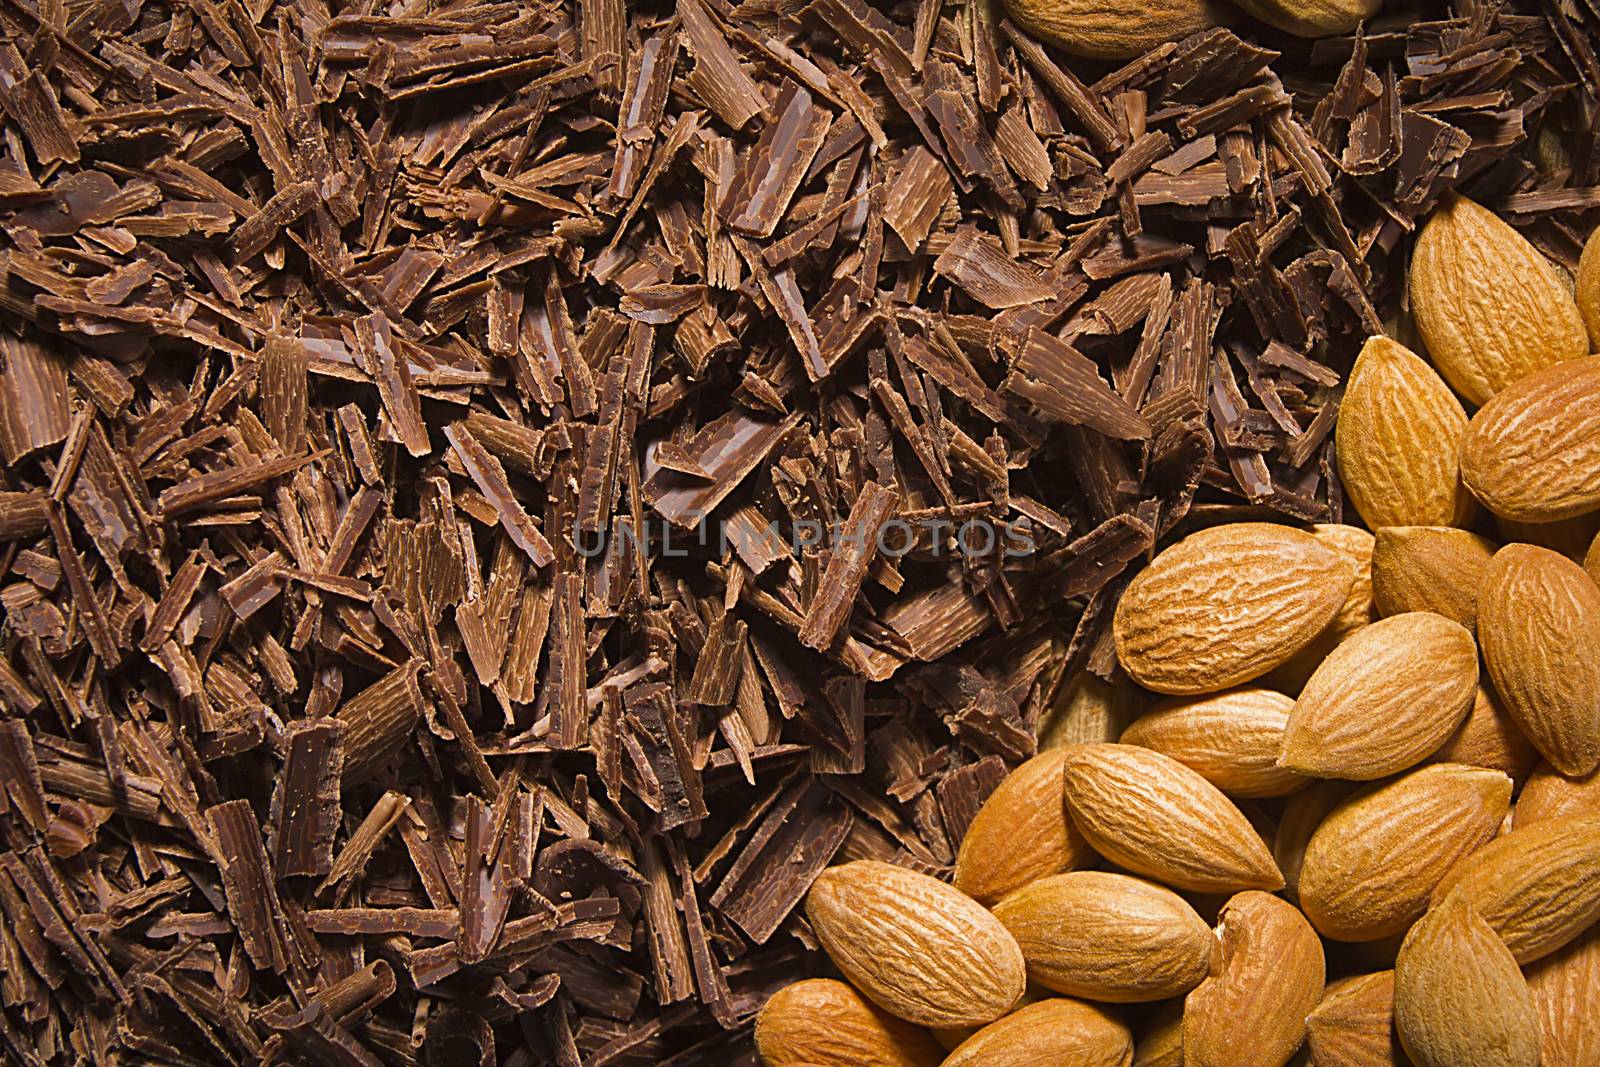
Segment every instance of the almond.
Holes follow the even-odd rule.
[[[1247,888],[1278,889],[1284,883],[1263,840],[1233,802],[1200,775],[1165,755],[1131,745],[1101,744],[1070,748],[1066,768],[1066,797],[1074,821],[1096,851],[1121,866],[1178,888],[1207,892],[1227,892]]]
[[[1600,1013],[1595,1010],[1600,994],[1600,925],[1596,925],[1559,951],[1524,969],[1538,1010],[1542,1052],[1540,1061],[1541,1067],[1592,1067],[1600,1062]]]
[[[1427,526],[1401,526],[1378,529],[1372,555],[1372,588],[1374,602],[1379,615],[1388,616],[1415,611],[1430,611],[1453,620],[1473,631],[1476,625],[1478,592],[1489,561],[1499,546],[1475,533],[1449,527]]]
[[[1346,600],[1333,620],[1314,641],[1261,679],[1261,683],[1285,693],[1297,694],[1328,653],[1354,633],[1378,618],[1373,599],[1371,564],[1375,535],[1361,528],[1340,524],[1319,524],[1312,528],[1312,536],[1320,542],[1341,552],[1352,559],[1357,567],[1356,576]]]
[[[1466,718],[1478,685],[1478,656],[1472,636],[1461,624],[1432,613],[1414,612],[1391,616],[1361,630],[1330,653],[1305,686],[1293,708],[1284,735],[1281,765],[1300,774],[1361,780],[1377,779],[1412,766],[1440,747]]]
[[[1191,695],[1218,691],[1261,676],[1311,643],[1335,618],[1355,582],[1357,568],[1349,558],[1302,531],[1268,523],[1235,523],[1199,531],[1162,552],[1128,585],[1115,610],[1113,630],[1119,660],[1136,683],[1168,695]]]
[[[1500,550],[1492,559],[1480,597],[1478,631],[1487,667],[1495,691],[1527,737],[1557,770],[1570,775],[1585,775],[1600,763],[1600,591],[1582,568],[1553,551],[1528,545],[1511,545]]]
[[[1298,882],[1306,847],[1317,828],[1331,811],[1351,796],[1355,787],[1350,783],[1333,780],[1320,780],[1290,797],[1284,806],[1273,842],[1274,858],[1285,878],[1285,895],[1292,901],[1298,899]]]
[[[1399,1067],[1408,1063],[1393,1026],[1394,971],[1385,971],[1345,978],[1328,985],[1320,1001],[1307,1017],[1307,1037],[1312,1060],[1319,1067]]]
[[[1409,288],[1416,324],[1432,359],[1446,381],[1472,405],[1481,405],[1513,382],[1560,361],[1588,355],[1589,342],[1573,296],[1557,269],[1514,229],[1486,209],[1464,197],[1452,196],[1433,212],[1418,238],[1412,261]]]
[[[1600,511],[1549,522],[1520,522],[1496,515],[1495,522],[1502,544],[1517,542],[1532,544],[1552,550],[1582,565],[1587,551],[1600,529]]]
[[[1211,974],[1186,997],[1182,1027],[1183,1067],[1283,1067],[1305,1040],[1307,1016],[1322,995],[1325,979],[1325,961],[1321,940],[1299,910],[1279,898],[1256,890],[1236,895],[1223,907],[1218,928],[1221,947]]]
[[[1513,818],[1513,828],[1520,828],[1544,820],[1579,814],[1600,814],[1600,770],[1578,777],[1566,777],[1546,764],[1541,764],[1530,777],[1518,798]]]
[[[1461,404],[1431,366],[1407,348],[1390,338],[1375,335],[1366,341],[1351,371],[1336,430],[1336,451],[1346,492],[1369,527],[1428,525],[1451,526],[1463,523],[1472,513],[1472,499],[1460,480],[1460,447],[1469,422]]]
[[[1576,300],[1588,331],[1591,351],[1600,351],[1600,226],[1591,233],[1583,249],[1576,276]]]
[[[1350,33],[1364,20],[1376,14],[1381,9],[1381,0],[1239,0],[1239,6],[1249,14],[1275,28],[1302,38],[1320,38]]]
[[[1155,750],[1191,768],[1226,794],[1242,797],[1275,797],[1289,794],[1307,784],[1304,777],[1276,765],[1293,699],[1264,687],[1247,686],[1217,694],[1168,700],[1158,704],[1123,732],[1121,742]]]
[[[1307,844],[1298,883],[1300,905],[1311,922],[1326,937],[1346,941],[1375,941],[1404,931],[1426,908],[1432,891],[1460,859],[1493,837],[1509,809],[1511,779],[1498,771],[1452,764],[1429,765],[1372,788],[1344,802],[1323,821]]]
[[[1435,902],[1449,895],[1463,896],[1498,934],[1520,963],[1525,964],[1559,949],[1600,918],[1600,815],[1582,814],[1537,822],[1496,838],[1461,862],[1434,891]]]
[[[1113,1002],[1152,1001],[1183,994],[1205,979],[1215,939],[1204,921],[1180,895],[1154,883],[1118,873],[1079,871],[1045,877],[1011,894],[994,908],[994,914],[1021,946],[1030,979],[1050,990],[1091,1000]]]
[[[1071,1064],[1075,1067],[1128,1067],[1132,1054],[1132,1037],[1126,1025],[1102,1008],[1073,999],[1051,998],[1029,1005],[983,1028],[952,1052],[942,1067],[1032,1067],[1039,1064]]]
[[[1585,570],[1596,583],[1600,586],[1600,534],[1597,534],[1590,543],[1582,560],[1582,564]]]
[[[1115,741],[1125,727],[1142,712],[1146,701],[1146,694],[1123,673],[1118,672],[1114,681],[1106,682],[1084,667],[1064,686],[1050,709],[1042,716],[1038,731],[1038,744],[1042,750],[1078,743],[1101,743]]]
[[[1454,897],[1435,908],[1411,929],[1398,955],[1395,971],[1395,1022],[1404,1048],[1419,1067],[1538,1067],[1540,1059],[1538,1017],[1531,992],[1512,955],[1490,927],[1467,902]]]
[[[1462,477],[1474,495],[1499,517],[1525,523],[1548,523],[1580,516],[1600,508],[1600,481],[1594,473],[1600,466],[1600,358],[1582,358],[1561,362],[1508,385],[1473,416],[1461,445]]]
[[[881,862],[862,859],[825,870],[812,885],[806,901],[806,913],[823,948],[842,973],[869,999],[895,1016],[918,1025],[945,1027],[984,1025],[1006,1013],[1022,994],[1026,976],[1021,952],[1011,934],[982,906],[952,887],[929,876]]]
[[[1429,758],[1431,762],[1466,764],[1500,770],[1516,781],[1526,779],[1540,760],[1539,754],[1489,687],[1480,681],[1467,719],[1450,739]]]
[[[1088,864],[1095,855],[1072,823],[1065,807],[1063,773],[1067,749],[1055,749],[1043,753],[1019,765],[985,801],[970,825],[960,845],[953,880],[956,888],[988,906],[1008,893],[1039,878]]]
[[[807,979],[784,987],[767,1002],[756,1019],[755,1034],[756,1047],[767,1067],[810,1064],[822,1067],[855,1067],[864,1063],[885,1067],[933,1067],[941,1062],[944,1053],[925,1030],[893,1017],[865,1000],[855,989],[845,983],[830,979]]]
[[[1166,41],[1174,41],[1224,22],[1222,9],[1207,0],[1163,0],[1133,5],[1108,5],[1081,0],[1005,0],[1012,21],[1030,33],[1075,55],[1097,59],[1118,59],[1135,57]]]
[[[1159,1006],[1156,1015],[1135,1047],[1132,1067],[1182,1067],[1182,1001],[1173,1000]]]

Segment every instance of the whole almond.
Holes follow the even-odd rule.
[[[1600,1062],[1600,1013],[1595,1010],[1600,997],[1600,925],[1596,925],[1561,950],[1525,968],[1525,973],[1538,1010],[1541,1039],[1541,1067],[1593,1067]]]
[[[1409,1062],[1400,1045],[1393,1023],[1394,971],[1384,971],[1345,978],[1328,985],[1321,999],[1306,1019],[1308,1044],[1313,1062],[1319,1067],[1399,1067]]]
[[[953,878],[955,887],[983,904],[990,906],[1008,893],[1039,878],[1088,864],[1095,854],[1072,823],[1065,805],[1063,777],[1067,748],[1046,751],[1021,764],[1007,776],[979,809],[960,845]]]
[[[1177,893],[1146,880],[1111,872],[1078,871],[1042,878],[1014,892],[994,907],[994,914],[1021,946],[1030,979],[1052,991],[1095,1001],[1116,1002],[1153,1001],[1185,993],[1205,978],[1215,941],[1204,920]]]
[[[1519,828],[1546,820],[1581,814],[1600,814],[1600,770],[1578,777],[1567,777],[1546,764],[1540,764],[1529,778],[1518,798],[1513,816],[1513,828]]]
[[[1375,535],[1360,528],[1342,524],[1319,524],[1311,528],[1312,536],[1320,542],[1341,552],[1352,559],[1357,567],[1356,576],[1346,600],[1333,620],[1312,643],[1261,678],[1262,684],[1288,694],[1298,694],[1310,676],[1331,651],[1351,635],[1378,618],[1374,605],[1371,564]]]
[[[1361,780],[1381,778],[1412,766],[1440,747],[1465,720],[1478,685],[1478,655],[1472,635],[1459,623],[1429,612],[1412,612],[1388,617],[1361,630],[1333,651],[1311,677],[1295,703],[1284,734],[1281,765],[1300,774]]]
[[[1590,233],[1581,255],[1576,277],[1576,301],[1587,327],[1591,351],[1600,351],[1600,226]]]
[[[1412,258],[1409,291],[1417,327],[1432,359],[1446,381],[1472,405],[1481,405],[1512,383],[1559,361],[1587,356],[1590,344],[1574,298],[1557,269],[1514,229],[1485,208],[1465,198],[1452,196],[1437,208],[1423,228]]]
[[[1216,694],[1172,699],[1157,704],[1122,733],[1121,743],[1146,747],[1173,758],[1193,770],[1228,795],[1242,797],[1277,797],[1291,793],[1307,784],[1304,777],[1276,765],[1293,700],[1279,692],[1259,686],[1246,686]]]
[[[1430,757],[1431,762],[1466,764],[1500,770],[1517,782],[1526,779],[1540,761],[1539,753],[1521,731],[1492,690],[1480,680],[1472,705],[1466,720],[1451,738]]]
[[[766,1067],[812,1064],[821,1067],[857,1067],[863,1063],[884,1067],[933,1067],[941,1062],[943,1052],[926,1031],[892,1016],[868,1002],[848,984],[830,979],[805,979],[783,988],[768,1001],[756,1019],[755,1042]]]
[[[1501,772],[1451,763],[1423,767],[1350,798],[1328,815],[1307,843],[1298,884],[1300,906],[1317,930],[1327,937],[1344,941],[1375,941],[1404,931],[1426,908],[1432,891],[1460,859],[1491,839],[1508,812],[1512,782]]]
[[[1503,547],[1492,559],[1480,596],[1478,633],[1489,675],[1498,696],[1527,737],[1559,772],[1583,776],[1600,764],[1600,590],[1580,566],[1550,550],[1521,544]]]
[[[1478,592],[1489,561],[1499,546],[1475,533],[1450,527],[1424,526],[1385,527],[1377,531],[1372,556],[1372,586],[1374,602],[1379,615],[1387,616],[1416,611],[1430,611],[1453,620],[1473,631],[1476,625]]]
[[[1306,1017],[1320,999],[1325,983],[1325,961],[1321,940],[1299,910],[1281,899],[1256,890],[1235,895],[1222,909],[1218,929],[1221,945],[1212,973],[1186,997],[1182,1027],[1183,1067],[1283,1067],[1306,1039]]]
[[[1429,525],[1452,526],[1464,522],[1472,512],[1472,499],[1460,480],[1460,447],[1469,422],[1461,404],[1431,366],[1400,343],[1381,335],[1368,338],[1352,368],[1336,430],[1336,448],[1345,491],[1369,527]]]
[[[1097,59],[1122,59],[1139,55],[1165,42],[1174,41],[1224,22],[1225,16],[1221,9],[1207,0],[1161,0],[1146,4],[1109,6],[1078,0],[1005,0],[1012,21],[1030,33],[1075,55]]]
[[[986,1026],[952,1052],[942,1067],[1034,1067],[1041,1064],[1070,1064],[1076,1067],[1128,1067],[1132,1056],[1132,1037],[1126,1025],[1101,1007],[1066,998],[1051,998],[1034,1003]]]
[[[1381,0],[1240,0],[1239,6],[1249,14],[1273,27],[1302,38],[1320,38],[1350,33],[1364,20],[1376,14],[1381,9]]]
[[[1461,896],[1489,923],[1522,965],[1559,949],[1600,918],[1600,815],[1582,814],[1537,822],[1496,838],[1463,860],[1436,888],[1433,895],[1436,902],[1451,894]]]
[[[1268,523],[1234,523],[1199,531],[1162,552],[1126,587],[1114,614],[1113,630],[1119,661],[1137,683],[1168,695],[1191,695],[1222,690],[1263,675],[1311,643],[1332,622],[1349,595],[1358,570],[1349,557],[1300,530]]]
[[[1419,1067],[1538,1067],[1540,1059],[1539,1021],[1530,989],[1510,952],[1483,918],[1465,901],[1453,897],[1431,911],[1412,928],[1400,950],[1395,967],[1395,1021],[1404,1049]]]
[[[1021,951],[1008,931],[982,906],[952,887],[929,876],[878,861],[859,860],[825,870],[813,883],[806,901],[806,913],[823,948],[846,978],[879,1007],[910,1023],[941,1027],[985,1025],[1009,1011],[1023,991],[1026,976]]]
[[[1461,445],[1462,478],[1475,496],[1499,517],[1527,523],[1551,523],[1600,509],[1600,480],[1594,476],[1600,465],[1600,358],[1581,358],[1558,363],[1508,385],[1473,416]]]
[[[1228,892],[1247,888],[1278,889],[1284,882],[1263,840],[1232,801],[1193,770],[1160,753],[1130,745],[1102,744],[1071,747],[1066,765],[1066,790],[1069,809],[1077,826],[1097,852],[1121,866],[1177,888],[1208,892]]]

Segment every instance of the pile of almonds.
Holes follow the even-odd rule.
[[[767,1064],[1154,1067],[1382,1067],[1593,1067],[1600,1062],[1600,485],[1600,307],[1600,230],[1588,242],[1574,286],[1512,228],[1481,206],[1457,197],[1435,212],[1417,241],[1409,287],[1420,356],[1392,337],[1371,337],[1351,371],[1336,440],[1348,496],[1368,528],[1241,522],[1199,530],[1162,552],[1128,585],[1114,617],[1118,680],[1078,679],[1040,732],[1041,753],[1015,769],[980,809],[961,845],[952,881],[870,859],[829,867],[812,886],[805,910],[818,940],[846,981],[813,978],[779,991],[758,1018],[756,1042]]]

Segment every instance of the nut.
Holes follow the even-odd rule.
[[[1381,9],[1381,0],[1239,0],[1239,6],[1254,17],[1280,30],[1303,38],[1319,38],[1350,33],[1364,20],[1376,14]]]
[[[1576,277],[1576,300],[1589,333],[1591,350],[1600,351],[1600,226],[1591,233],[1582,253]]]
[[[941,1061],[943,1053],[927,1032],[884,1012],[864,999],[850,984],[830,979],[808,979],[789,985],[770,998],[757,1017],[754,1042],[767,1067],[809,1064],[819,1067],[850,1067],[868,1063],[889,1067],[932,1067]]]
[[[1168,700],[1158,704],[1123,732],[1120,742],[1155,750],[1191,768],[1226,794],[1241,797],[1275,797],[1289,794],[1306,785],[1304,776],[1276,765],[1294,700],[1273,690],[1257,686],[1247,686],[1217,694]]]
[[[1075,1067],[1126,1067],[1132,1055],[1132,1037],[1126,1025],[1102,1008],[1068,998],[1052,998],[1033,1003],[987,1026],[956,1048],[944,1062],[942,1067],[1032,1067],[1039,1064],[1071,1064]]]
[[[1520,522],[1545,523],[1576,517],[1600,508],[1600,480],[1594,476],[1600,465],[1600,357],[1563,361],[1511,384],[1487,403],[1472,417],[1461,448],[1462,477],[1475,496],[1498,516]]]
[[[1119,59],[1135,57],[1162,43],[1179,39],[1224,22],[1221,9],[1208,0],[1155,0],[1149,3],[1113,5],[1075,0],[1005,0],[1009,15],[1018,26],[1074,55],[1099,59]]]
[[[1600,1013],[1595,1012],[1595,991],[1600,988],[1600,925],[1596,925],[1561,950],[1525,968],[1525,973],[1537,1007],[1542,1041],[1541,1067],[1579,1067],[1600,1062]]]
[[[1377,531],[1372,557],[1373,600],[1380,615],[1388,616],[1411,611],[1433,611],[1472,630],[1476,628],[1478,592],[1490,559],[1499,546],[1475,533],[1450,527],[1424,526],[1383,527]]]
[[[1088,864],[1095,856],[1066,813],[1062,775],[1068,749],[1053,749],[1018,765],[987,799],[971,823],[961,843],[954,872],[954,886],[985,905],[992,905],[1005,895],[1037,879]]]
[[[1307,1037],[1312,1060],[1318,1067],[1401,1067],[1406,1061],[1393,1026],[1394,971],[1387,970],[1342,979],[1328,985],[1320,1001],[1307,1018]]]

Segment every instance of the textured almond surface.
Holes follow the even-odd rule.
[[[1600,1011],[1596,1010],[1600,989],[1600,926],[1593,926],[1580,937],[1561,950],[1525,968],[1525,973],[1537,1007],[1541,1037],[1541,1067],[1592,1067],[1600,1062]]]
[[[806,900],[806,912],[825,951],[848,980],[878,1006],[900,1018],[920,1025],[945,1027],[983,1025],[1007,1013],[1023,991],[1025,976],[1022,954],[1015,941],[995,917],[970,898],[935,878],[885,863],[862,860],[827,869],[815,880]]]
[[[1292,901],[1298,900],[1298,880],[1306,848],[1313,834],[1330,812],[1351,796],[1357,787],[1352,783],[1335,780],[1314,780],[1309,786],[1290,797],[1284,805],[1273,841],[1273,855],[1285,879],[1285,896]]]
[[[791,984],[774,995],[758,1015],[755,1030],[756,1046],[767,1067],[812,1064],[822,1067],[856,1067],[865,1063],[884,1067],[932,1067],[940,1062],[944,1053],[926,1031],[891,1016],[871,1004],[846,983],[830,979],[810,979]]]
[[[1343,553],[1355,563],[1357,570],[1350,592],[1333,620],[1311,643],[1260,679],[1260,683],[1288,694],[1297,694],[1328,653],[1350,636],[1378,618],[1373,599],[1371,563],[1375,540],[1372,533],[1358,527],[1341,524],[1319,524],[1312,527],[1312,536],[1321,543]]]
[[[1281,899],[1255,890],[1236,895],[1223,907],[1218,926],[1220,948],[1212,974],[1186,997],[1182,1030],[1185,1067],[1284,1067],[1306,1038],[1306,1017],[1321,997],[1326,976],[1322,941],[1298,909]]]
[[[1518,798],[1513,818],[1513,827],[1518,828],[1545,820],[1580,814],[1600,814],[1600,770],[1576,778],[1563,775],[1547,764],[1541,764],[1530,777]]]
[[[1403,526],[1378,529],[1372,555],[1372,589],[1375,608],[1383,617],[1412,611],[1430,611],[1449,618],[1472,630],[1476,627],[1478,593],[1491,558],[1499,546],[1478,534],[1450,527],[1422,526]]]
[[[1111,872],[1079,871],[1042,878],[1008,896],[995,907],[994,914],[1018,941],[1031,980],[1054,991],[1097,1001],[1134,1002],[1157,1000],[1187,992],[1206,977],[1214,939],[1204,920],[1175,892],[1145,880]]]
[[[1280,888],[1284,882],[1263,840],[1232,801],[1193,770],[1159,753],[1128,744],[1081,745],[1070,749],[1066,767],[1067,801],[1074,821],[1097,852],[1121,866],[1177,888],[1211,892]]]
[[[1593,580],[1600,586],[1600,534],[1597,534],[1591,541],[1582,560],[1583,567]]]
[[[1465,720],[1478,686],[1478,655],[1473,637],[1461,624],[1433,613],[1415,612],[1392,616],[1368,626],[1334,649],[1311,677],[1295,703],[1284,734],[1282,766],[1305,775],[1363,780],[1380,778],[1414,765],[1439,748]]]
[[[1355,581],[1357,568],[1348,556],[1291,527],[1262,523],[1234,523],[1200,531],[1160,553],[1129,585],[1117,605],[1113,629],[1119,660],[1134,680],[1148,688],[1173,696],[1219,691],[1255,678],[1284,662],[1315,640],[1342,608]]]
[[[1495,522],[1501,544],[1521,542],[1550,549],[1582,565],[1586,552],[1600,529],[1600,511],[1565,519],[1547,522],[1520,522],[1495,515]]]
[[[1465,902],[1452,898],[1420,920],[1408,935],[1398,955],[1395,971],[1395,1021],[1403,1046],[1419,1067],[1539,1067],[1540,1041],[1534,998],[1514,958],[1487,923]]]
[[[961,842],[954,874],[955,887],[988,906],[1008,893],[1036,879],[1087,864],[1095,856],[1068,816],[1064,798],[1063,771],[1067,749],[1054,749],[1040,754],[1018,766],[985,801]]]
[[[1557,362],[1589,354],[1589,341],[1574,299],[1556,268],[1514,229],[1485,208],[1465,198],[1452,197],[1438,207],[1423,228],[1412,259],[1409,287],[1414,318],[1429,354],[1447,382],[1471,404],[1479,405],[1513,382]]]
[[[1036,1067],[1047,1064],[1070,1064],[1076,1067],[1127,1067],[1133,1051],[1129,1028],[1106,1010],[1080,1001],[1064,998],[1051,998],[1029,1005],[983,1028],[951,1053],[943,1067]]]
[[[1600,226],[1590,234],[1582,253],[1576,277],[1576,299],[1588,330],[1591,351],[1600,351]]]
[[[1224,19],[1218,8],[1205,0],[1155,0],[1149,3],[1114,5],[1088,0],[1005,0],[1012,20],[1034,35],[1075,55],[1103,59],[1129,58],[1167,41],[1174,41],[1219,23]]]
[[[1430,757],[1431,762],[1466,764],[1500,770],[1519,782],[1528,777],[1540,761],[1539,753],[1525,736],[1489,686],[1480,681],[1467,719],[1449,740]]]
[[[1298,883],[1300,905],[1315,927],[1328,938],[1349,941],[1372,941],[1403,932],[1425,909],[1433,890],[1460,859],[1492,838],[1510,807],[1511,780],[1501,772],[1452,764],[1426,766],[1351,798],[1329,814],[1307,843]]]
[[[1583,358],[1560,363],[1507,386],[1473,416],[1462,443],[1461,466],[1463,479],[1476,497],[1498,516],[1527,523],[1548,523],[1600,509],[1600,377],[1600,358]]]
[[[1471,514],[1472,500],[1460,480],[1460,447],[1469,422],[1460,402],[1428,363],[1391,338],[1375,336],[1366,341],[1352,369],[1336,429],[1336,449],[1346,492],[1369,527],[1460,524]]]
[[[1156,705],[1123,733],[1120,741],[1161,752],[1195,771],[1229,795],[1243,797],[1272,797],[1286,795],[1307,784],[1305,777],[1276,765],[1293,700],[1277,691],[1257,686],[1247,686],[1217,694],[1168,700]]]
[[[1497,838],[1465,859],[1435,890],[1435,901],[1453,893],[1466,899],[1498,934],[1520,963],[1526,964],[1559,949],[1600,918],[1600,815],[1585,814],[1537,822]]]
[[[1380,9],[1382,0],[1240,0],[1238,6],[1261,21],[1291,34],[1308,38],[1318,38],[1348,33]]]
[[[1342,979],[1328,985],[1320,1001],[1307,1017],[1307,1037],[1312,1060],[1316,1067],[1398,1067],[1406,1061],[1393,1025],[1394,972],[1387,970]]]
[[[1038,745],[1041,750],[1081,743],[1101,743],[1115,741],[1126,726],[1143,712],[1149,696],[1124,674],[1119,673],[1114,682],[1108,683],[1084,667],[1071,679],[1041,718],[1038,730]]]
[[[1182,1067],[1182,1000],[1172,1000],[1160,1006],[1156,1014],[1146,1026],[1135,1048],[1133,1067]]]
[[[1568,775],[1584,775],[1600,764],[1600,591],[1582,568],[1555,552],[1527,545],[1509,545],[1493,557],[1480,597],[1478,633],[1489,675],[1498,696],[1529,739],[1556,769]]]

